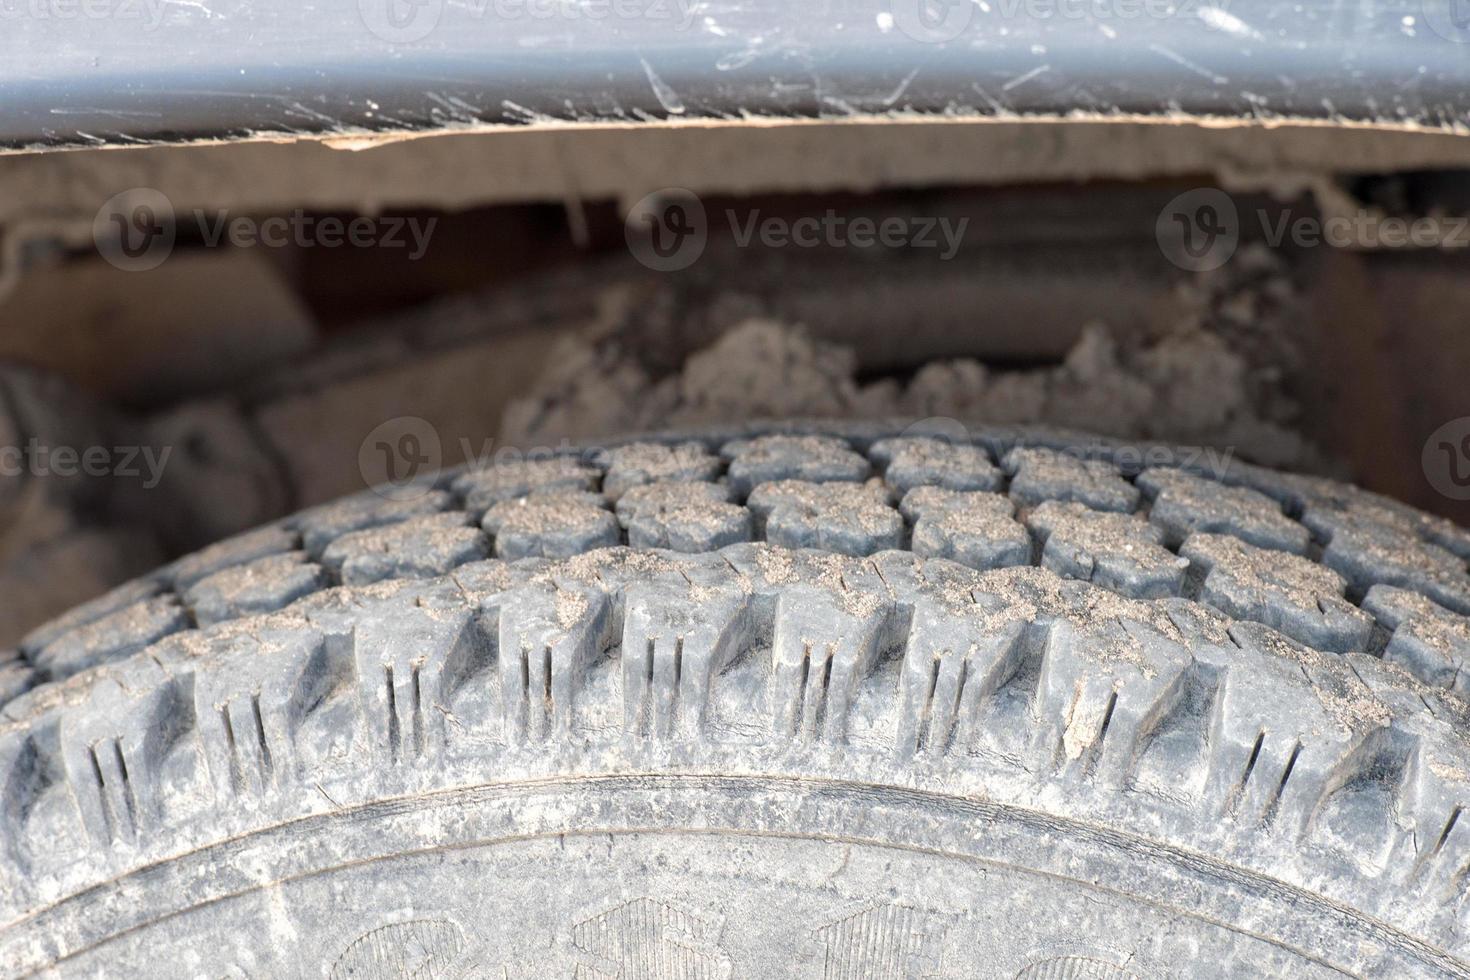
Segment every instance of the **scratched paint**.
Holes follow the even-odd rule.
[[[728,0],[421,0],[317,0],[94,0],[81,16],[60,16],[59,0],[0,0],[0,149],[152,143],[240,137],[340,137],[484,127],[754,119],[1001,118],[1066,115],[1350,121],[1470,132],[1470,24],[1454,17],[1450,0],[1304,0],[1290,5],[1268,0],[978,0],[945,8],[943,21],[918,17],[920,0],[838,0],[820,5]]]

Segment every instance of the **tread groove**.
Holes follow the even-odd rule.
[[[916,734],[916,751],[921,751],[932,745],[933,739],[932,728],[935,696],[942,664],[941,656],[937,655],[932,658],[927,688]]]
[[[959,668],[959,675],[956,685],[956,690],[950,718],[939,750],[944,753],[948,753],[959,725],[966,688],[969,678],[969,658],[961,658]]]
[[[1226,803],[1226,811],[1233,811],[1244,795],[1256,766],[1263,748],[1266,733],[1263,728],[1258,734],[1241,775]]]
[[[543,718],[541,736],[547,737],[552,733],[555,714],[555,708],[553,690],[553,654],[551,645],[546,645],[543,650],[542,690],[543,696]]]
[[[1274,788],[1262,816],[1263,825],[1269,825],[1274,821],[1281,802],[1282,797],[1303,749],[1302,743],[1298,740],[1293,747],[1278,783]]]
[[[397,709],[394,674],[392,664],[384,664],[384,685],[387,715],[387,738],[390,761],[396,763],[400,754],[400,723]]]
[[[92,772],[94,777],[107,841],[118,839],[117,820],[113,810],[107,785],[97,753],[95,744],[88,747],[88,751]]]
[[[528,644],[523,643],[520,648],[520,696],[517,708],[519,715],[519,730],[523,737],[530,738],[530,725],[532,705],[531,688],[530,649]]]
[[[639,715],[639,729],[643,734],[651,736],[654,730],[655,696],[654,678],[655,670],[656,640],[650,636],[646,644],[642,697]]]
[[[803,653],[798,676],[798,686],[794,703],[790,732],[793,736],[801,734],[805,718],[805,707],[811,667],[811,645],[809,641],[802,641]]]
[[[1088,767],[1089,772],[1095,771],[1101,758],[1109,730],[1118,701],[1118,693],[1115,689],[1110,695],[1101,720],[1095,742],[1091,748],[1091,756]]]
[[[262,781],[266,783],[270,782],[273,775],[273,763],[272,754],[268,744],[265,726],[261,710],[259,693],[254,693],[251,698],[251,705],[260,758]]]
[[[239,758],[239,750],[232,720],[230,714],[228,702],[219,706],[218,711],[222,722],[227,749],[230,783],[233,791],[238,794],[244,791],[244,777]]]
[[[421,683],[421,664],[415,661],[411,666],[412,725],[415,754],[422,754],[425,749],[425,736]]]
[[[138,821],[137,803],[125,758],[122,749],[120,739],[112,739],[112,745],[116,763],[119,771],[124,805],[128,815],[130,826],[136,829]]]
[[[1451,833],[1455,827],[1463,811],[1462,807],[1455,805],[1429,856],[1431,860],[1437,858],[1442,851]]]

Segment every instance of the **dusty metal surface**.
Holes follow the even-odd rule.
[[[1470,26],[1449,0],[1375,0],[1363,3],[1181,0],[837,0],[816,4],[639,0],[324,0],[306,5],[279,0],[5,0],[0,5],[0,146],[27,148],[168,142],[278,134],[318,136],[476,127],[745,118],[990,117],[1065,114],[1351,120],[1430,128],[1465,128],[1470,87]]]

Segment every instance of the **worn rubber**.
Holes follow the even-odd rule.
[[[1216,454],[1022,430],[978,431],[962,442],[849,425],[639,439],[586,453],[447,474],[411,493],[366,493],[205,549],[35,631],[0,672],[0,966],[7,976],[492,977],[1061,977],[1470,975],[1466,887],[1470,848],[1470,710],[1461,698],[1470,648],[1470,533],[1353,487],[1258,469]]]

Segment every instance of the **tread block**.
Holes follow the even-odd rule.
[[[297,599],[327,587],[330,583],[325,570],[307,560],[303,551],[268,556],[246,564],[222,570],[200,580],[184,593],[183,602],[193,613],[195,621],[202,627],[244,616],[276,611]]]
[[[1470,580],[1463,560],[1440,546],[1421,540],[1411,524],[1394,516],[1391,511],[1357,508],[1349,510],[1309,510],[1303,518],[1326,543],[1321,562],[1342,575],[1356,593],[1364,593],[1374,585],[1385,584],[1420,592],[1439,604],[1462,614],[1470,614]]]
[[[223,540],[177,561],[164,571],[177,591],[183,591],[202,579],[224,569],[247,563],[266,556],[294,551],[300,547],[298,535],[281,525],[270,525]]]
[[[828,586],[798,584],[783,590],[776,602],[772,647],[771,709],[773,730],[806,741],[844,742],[847,734],[848,716],[858,684],[870,673],[880,653],[892,605],[858,584],[865,578],[877,578],[852,563],[831,566],[839,580]]]
[[[494,537],[494,550],[497,557],[508,560],[530,557],[565,558],[598,548],[617,546],[620,542],[619,526],[613,514],[604,508],[601,496],[584,492],[560,492],[541,494],[495,504],[484,515],[480,525]]]
[[[1329,793],[1347,783],[1366,754],[1361,751],[1370,738],[1390,726],[1391,712],[1358,678],[1344,659],[1309,649],[1260,624],[1238,623],[1229,628],[1230,648],[1197,648],[1196,658],[1215,660],[1227,670],[1218,701],[1207,788],[1208,800],[1244,835],[1266,824],[1293,840],[1310,831],[1312,822]],[[1308,681],[1309,695],[1304,697],[1302,679]]]
[[[138,801],[125,758],[120,737],[100,740],[86,747],[97,783],[98,799],[105,829],[104,841],[110,842],[124,840],[130,843],[136,841],[139,831]]]
[[[870,456],[884,468],[884,480],[900,497],[918,487],[931,486],[956,491],[995,491],[1000,489],[1003,482],[1002,474],[984,448],[975,445],[947,442],[937,438],[916,437],[880,440],[871,447]]]
[[[1470,677],[1463,676],[1470,657],[1470,618],[1452,612],[1416,592],[1385,585],[1374,585],[1367,593],[1362,606],[1390,633],[1383,659],[1400,665],[1429,686],[1452,689],[1463,696],[1470,693]]]
[[[1021,616],[997,616],[997,603],[984,596],[978,604],[966,590],[949,604],[929,600],[916,602],[901,667],[895,746],[899,758],[908,758],[916,753],[945,754],[951,751],[965,752],[973,743],[983,703],[1019,668],[1032,632]]]
[[[19,650],[32,659],[40,651],[68,633],[92,623],[104,617],[162,594],[167,588],[166,583],[151,577],[125,583],[96,598],[85,603],[33,630],[19,642]]]
[[[687,553],[715,551],[732,544],[750,541],[754,534],[751,513],[745,508],[728,502],[728,489],[725,485],[699,482],[658,482],[636,485],[617,500],[618,520],[627,531],[629,545],[635,548],[664,549]]]
[[[748,505],[755,518],[758,532],[770,543],[791,549],[814,548],[850,556],[865,556],[881,550],[902,547],[905,522],[888,503],[886,492],[876,481],[865,483],[815,483],[793,480],[760,484],[749,496]]]
[[[371,749],[390,765],[411,764],[418,758],[440,754],[454,740],[472,736],[482,742],[498,736],[500,700],[493,696],[492,672],[497,657],[494,616],[483,619],[462,607],[440,610],[420,604],[396,603],[382,614],[365,618],[346,636],[329,636],[323,650],[319,685],[337,689],[354,679],[361,714]],[[329,652],[333,641],[346,650],[352,665],[330,663]]]
[[[356,692],[359,683],[353,652],[353,632],[333,621],[341,611],[318,609],[301,616],[286,614],[257,620],[254,629],[233,625],[216,628],[210,644],[182,642],[158,648],[154,654],[173,671],[193,668],[193,717],[214,789],[216,806],[225,810],[278,805],[289,798],[288,786],[311,785],[342,771],[361,771],[362,764],[371,761]],[[398,616],[413,603],[412,597],[398,601]]]
[[[263,685],[261,709],[278,717],[298,773],[328,773],[345,769],[360,752],[361,715],[353,700],[352,693],[360,677],[354,663],[355,633],[325,632],[310,635],[306,644],[293,654],[295,669],[287,672],[283,686]]]
[[[456,477],[451,484],[451,490],[463,500],[467,509],[476,514],[481,514],[495,504],[538,493],[597,490],[601,477],[600,471],[577,460],[559,457],[545,460],[528,460],[503,463],[480,469],[473,469]]]
[[[1270,474],[1278,479],[1289,481],[1301,488],[1300,501],[1303,522],[1322,540],[1328,540],[1339,526],[1377,527],[1396,530],[1405,535],[1437,546],[1466,561],[1470,561],[1470,531],[1446,518],[1426,513],[1400,501],[1350,485],[1324,479],[1304,477],[1291,474]]]
[[[624,732],[638,736],[665,737],[676,734],[688,737],[702,737],[714,677],[743,652],[750,642],[751,634],[746,593],[732,586],[714,587],[695,585],[683,581],[639,583],[625,593],[621,665]]]
[[[1203,798],[1213,729],[1212,718],[1224,675],[1223,669],[1196,661],[1189,666],[1173,691],[1166,695],[1164,709],[1154,723],[1141,733],[1141,741],[1127,781],[1127,789],[1149,793],[1175,806],[1194,807]],[[1180,625],[1192,650],[1198,635],[1185,623]]]
[[[729,460],[728,479],[736,500],[744,500],[758,484],[790,480],[814,483],[841,482],[862,482],[868,478],[871,468],[866,458],[856,452],[843,440],[831,437],[773,435],[726,443],[721,452]]]
[[[1046,501],[1026,515],[1026,522],[1041,543],[1041,566],[1067,578],[1089,581],[1130,598],[1157,598],[1178,595],[1183,585],[1187,563],[1163,546],[1164,533],[1141,518],[1129,514],[1095,511],[1077,502]]]
[[[333,542],[324,553],[322,563],[346,585],[364,585],[391,578],[421,578],[442,575],[456,566],[489,557],[489,540],[481,531],[469,525],[469,516],[461,511],[407,519],[399,523],[349,533]]]
[[[5,863],[21,873],[0,876],[0,896],[18,897],[33,886],[26,880],[39,869],[80,856],[92,841],[75,797],[61,746],[59,719],[52,717],[25,730],[13,732],[0,739],[0,816],[7,833],[0,835],[0,843]]]
[[[1014,507],[1006,497],[995,493],[957,491],[925,486],[911,490],[903,498],[900,511],[913,523],[912,550],[916,555],[949,559],[979,570],[1029,564],[1032,550],[1031,541],[1026,529],[1014,519]]]
[[[305,511],[294,522],[301,535],[303,548],[313,559],[318,559],[332,542],[348,533],[398,523],[404,520],[447,511],[453,506],[453,499],[445,490],[431,490],[407,500],[395,500],[370,491]]]
[[[1141,496],[1138,488],[1125,480],[1113,464],[1105,460],[1085,459],[1049,449],[1021,447],[1008,452],[1002,460],[1002,468],[1010,476],[1009,495],[1020,507],[1035,507],[1048,500],[1079,503],[1094,510],[1131,513],[1137,508]]]
[[[1356,675],[1390,708],[1395,726],[1415,739],[1412,761],[1397,788],[1392,807],[1398,823],[1397,851],[1386,861],[1396,880],[1418,884],[1432,901],[1444,902],[1456,896],[1444,893],[1457,888],[1470,847],[1470,820],[1464,815],[1470,804],[1470,709],[1463,700],[1446,696],[1395,666],[1365,655],[1350,654],[1348,660]]]
[[[602,549],[561,561],[534,559],[511,563],[508,567],[516,584],[537,584],[550,580],[571,590],[594,589],[605,593],[617,603],[627,588],[637,583],[650,580],[698,579],[707,568],[723,567],[723,563],[718,555],[688,556],[656,552],[644,552],[621,546]]]
[[[630,489],[649,484],[712,481],[719,477],[723,468],[723,461],[710,453],[702,443],[688,442],[671,445],[643,442],[613,448],[604,453],[606,472],[601,486],[609,502],[617,503]]]
[[[1071,778],[1095,777],[1111,787],[1121,787],[1128,779],[1146,735],[1152,731],[1174,701],[1185,672],[1192,661],[1172,623],[1155,621],[1141,603],[1130,609],[1124,599],[1112,609],[1095,609],[1082,619],[1070,617],[1057,623],[1047,634],[1036,698],[1038,720],[1033,761],[1042,770],[1064,770]]]
[[[542,741],[569,733],[573,727],[575,702],[587,668],[610,644],[614,618],[608,595],[593,587],[541,581],[511,590],[499,600],[497,649],[505,735],[510,742]]]
[[[117,682],[94,684],[85,703],[66,710],[61,723],[61,752],[81,818],[95,840],[104,845],[138,846],[141,838],[157,831],[165,819],[180,820],[194,815],[213,803],[209,773],[196,730],[192,674],[170,675],[152,663],[131,666],[120,672]]]
[[[1254,547],[1230,536],[1198,533],[1187,538],[1179,552],[1190,564],[1201,581],[1199,599],[1235,618],[1266,624],[1301,642],[1322,650],[1337,652],[1367,649],[1372,631],[1373,619],[1343,598],[1345,583],[1335,572],[1299,556]]]
[[[1167,545],[1176,546],[1191,533],[1215,533],[1231,535],[1255,546],[1303,554],[1310,539],[1308,529],[1287,517],[1278,502],[1255,490],[1221,483],[1178,469],[1151,468],[1140,474],[1136,482],[1153,501],[1148,519],[1165,531]]]
[[[35,654],[32,659],[37,669],[52,678],[64,678],[100,664],[124,660],[168,635],[188,629],[191,625],[186,611],[174,595],[158,595],[111,613],[86,625],[65,633]]]

